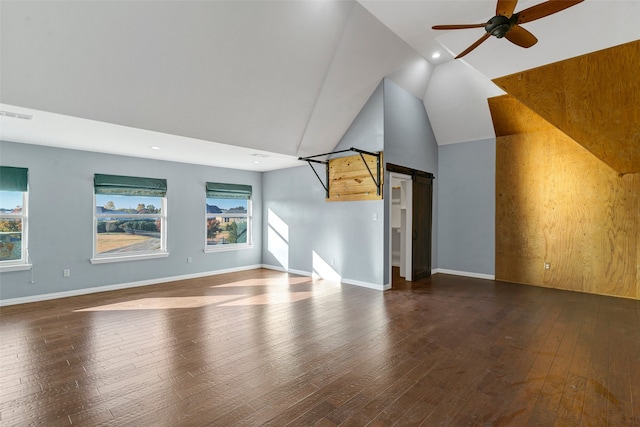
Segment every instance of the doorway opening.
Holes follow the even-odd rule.
[[[390,219],[389,235],[390,249],[389,247],[390,261],[390,274],[389,281],[393,288],[394,277],[397,282],[400,278],[407,281],[411,281],[412,263],[412,177],[408,175],[392,172],[390,173],[391,195],[388,214]]]
[[[389,245],[388,251],[389,255],[389,282],[394,288],[394,279],[401,284],[422,279],[431,276],[432,237],[432,222],[433,174],[393,164],[387,163],[391,188],[387,214],[389,219],[388,237]]]

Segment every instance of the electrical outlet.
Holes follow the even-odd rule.
[[[331,258],[330,263],[331,266],[334,266],[335,264],[335,259],[333,258]]]
[[[192,263],[192,257],[187,257],[187,263],[190,264]]]
[[[63,277],[69,277],[71,276],[71,272],[70,269],[64,269],[63,272]]]
[[[545,262],[544,265],[544,269],[546,270],[550,270],[550,268],[551,264],[547,262]]]

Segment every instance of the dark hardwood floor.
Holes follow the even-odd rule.
[[[265,270],[255,270],[11,307],[0,308],[1,368],[0,425],[5,426],[41,425],[214,426],[292,425],[343,426],[485,425],[598,426],[640,425],[640,302],[439,274],[412,284],[394,282],[395,290],[384,292]]]

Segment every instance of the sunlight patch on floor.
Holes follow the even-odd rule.
[[[202,307],[207,305],[218,304],[238,297],[238,295],[215,295],[211,296],[196,296],[174,297],[145,298],[93,307],[75,310],[75,312],[98,311],[140,310],[170,309],[193,308]]]
[[[219,304],[222,306],[234,306],[257,305],[270,305],[291,303],[308,299],[313,297],[315,293],[313,292],[271,292],[269,293],[252,296],[238,300]]]
[[[221,295],[182,296],[147,298],[138,298],[126,301],[74,310],[76,312],[122,311],[182,309],[196,308],[216,305],[220,307],[264,305],[288,304],[309,299],[315,296],[325,295],[329,293],[340,292],[340,286],[319,286],[319,282],[307,277],[279,277],[275,278],[260,278],[243,280],[212,286],[208,289],[233,289],[232,293]],[[295,285],[295,289],[290,287]]]
[[[282,278],[278,278],[266,278],[250,279],[217,285],[210,286],[212,289],[219,288],[248,287],[272,286],[277,287],[312,283],[310,277],[288,277]]]

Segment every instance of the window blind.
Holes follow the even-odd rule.
[[[150,196],[163,197],[166,195],[167,187],[166,179],[147,178],[115,175],[94,174],[94,182],[95,194],[108,194],[134,196]]]
[[[17,191],[26,192],[28,187],[28,170],[27,168],[0,166],[0,191]]]
[[[222,183],[218,183],[206,182],[206,197],[211,198],[243,199],[247,200],[251,198],[252,192],[252,185],[246,185]]]

